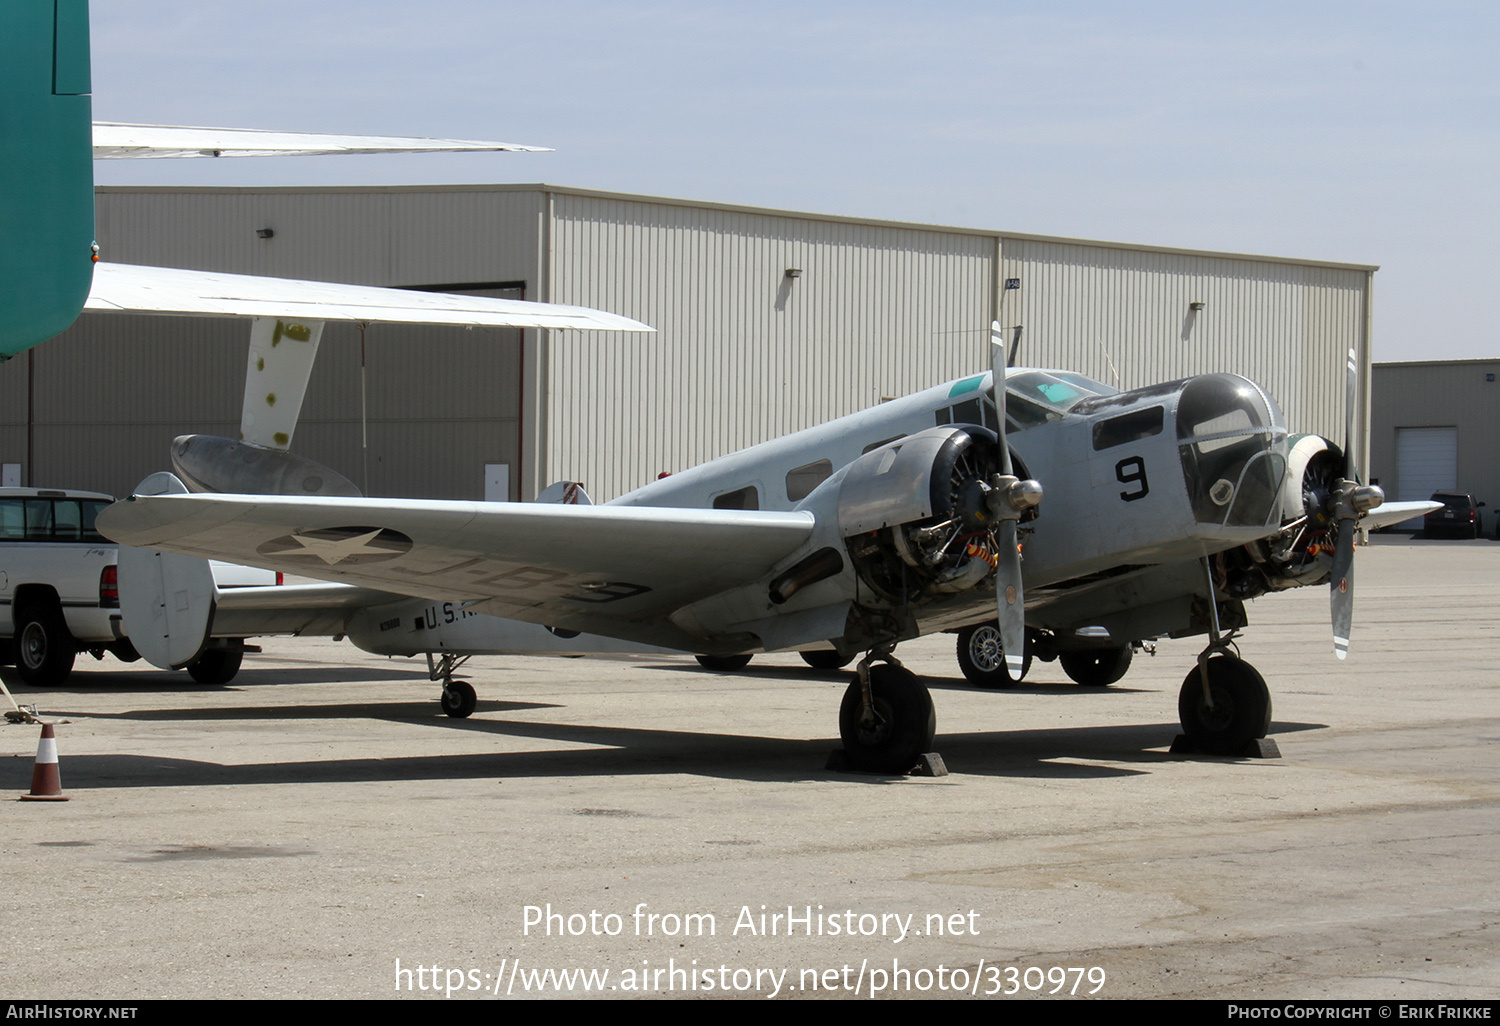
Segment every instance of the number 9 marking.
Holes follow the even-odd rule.
[[[1144,462],[1141,457],[1135,456],[1120,461],[1115,465],[1117,480],[1123,484],[1139,484],[1139,491],[1123,491],[1119,493],[1122,500],[1129,502],[1144,498],[1150,491]]]

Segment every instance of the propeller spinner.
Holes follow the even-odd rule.
[[[992,389],[997,418],[998,449],[997,466],[985,492],[985,500],[997,524],[994,532],[999,556],[995,571],[997,615],[1004,655],[1011,678],[1019,681],[1024,668],[1025,611],[1018,539],[1018,525],[1021,514],[1041,501],[1044,489],[1036,480],[1019,480],[1014,474],[1006,435],[1005,386],[1007,354],[999,322],[993,322],[991,332],[992,354]]]

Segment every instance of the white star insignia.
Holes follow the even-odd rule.
[[[377,528],[367,533],[347,538],[337,539],[327,539],[293,534],[289,536],[291,540],[297,543],[306,554],[314,555],[328,565],[335,565],[354,555],[371,554],[390,555],[389,550],[368,547],[368,544],[380,535],[382,529]]]

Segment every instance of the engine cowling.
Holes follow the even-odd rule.
[[[838,522],[852,562],[862,582],[891,603],[957,593],[979,586],[994,570],[997,558],[991,531],[994,519],[984,494],[986,479],[995,471],[997,439],[993,432],[978,426],[942,426],[927,429],[867,453],[850,465],[843,478],[838,497]],[[1012,452],[1015,473],[1024,479],[1030,475]],[[1031,508],[1024,519],[1033,519],[1037,511]]]
[[[1294,439],[1288,451],[1287,471],[1280,497],[1282,531],[1278,535],[1236,551],[1227,572],[1226,585],[1231,594],[1240,599],[1253,598],[1266,592],[1325,583],[1331,571],[1336,544],[1336,527],[1331,500],[1344,473],[1346,461],[1342,450],[1330,440],[1319,436],[1307,435]]]

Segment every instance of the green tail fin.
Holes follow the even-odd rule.
[[[88,0],[3,0],[0,4],[0,170],[0,359],[8,358],[62,332],[77,318],[91,286],[94,227]]]

